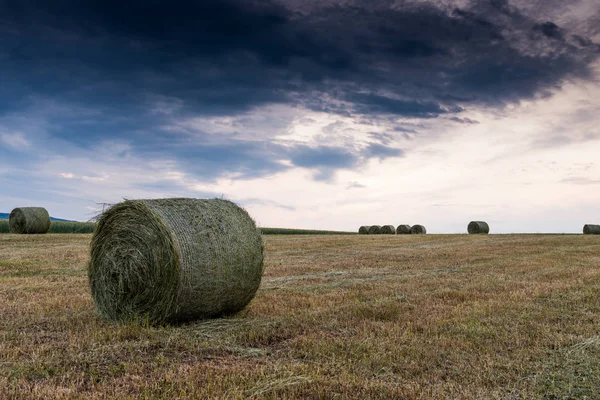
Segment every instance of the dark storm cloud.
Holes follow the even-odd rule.
[[[372,144],[358,149],[332,146],[285,145],[281,144],[255,141],[234,140],[223,143],[212,143],[208,141],[204,143],[163,143],[158,151],[154,145],[146,148],[140,145],[139,151],[143,152],[150,158],[170,158],[176,161],[178,168],[204,180],[213,180],[217,177],[228,175],[236,178],[251,179],[288,170],[293,167],[307,168],[315,172],[314,177],[318,180],[328,180],[332,179],[336,171],[342,169],[351,169],[361,165],[371,158],[385,159],[403,157],[403,150],[376,144]]]
[[[154,146],[142,150],[155,157],[168,157],[174,159],[180,169],[190,173],[204,180],[213,180],[217,177],[227,175],[239,178],[249,179],[281,172],[290,167],[279,162],[287,158],[286,149],[282,146],[261,142],[235,140],[224,143],[175,143],[171,144],[165,143],[161,148],[155,149]]]
[[[182,99],[187,112],[212,115],[239,112],[264,103],[298,101],[298,96],[310,99],[316,95],[314,106],[319,109],[319,93],[326,93],[349,106],[338,111],[369,114],[387,113],[412,117],[425,117],[461,110],[445,96],[456,96],[473,102],[492,103],[530,97],[539,91],[553,87],[569,75],[585,76],[598,52],[597,44],[573,39],[552,21],[539,21],[524,15],[504,1],[496,0],[475,2],[469,9],[446,9],[427,2],[403,2],[401,7],[392,8],[383,1],[369,7],[335,5],[315,7],[302,14],[293,12],[282,3],[271,1],[211,0],[200,2],[174,0],[167,3],[156,1],[85,1],[64,0],[54,2],[0,1],[3,44],[1,61],[6,81],[10,81],[18,102],[28,95],[42,94],[102,107],[133,107],[136,113],[142,112],[147,95],[158,94]]]
[[[394,136],[388,133],[374,132],[369,132],[368,134],[370,138],[384,145],[387,145],[393,142],[394,138]]]
[[[480,122],[469,118],[467,118],[451,117],[450,120],[458,123],[470,125],[477,124]]]
[[[314,167],[337,168],[349,168],[357,164],[358,160],[357,155],[346,149],[338,147],[324,146],[317,147],[303,146],[298,146],[291,151],[290,155],[292,163],[299,167],[306,167],[310,168]]]
[[[351,169],[361,165],[366,161],[372,158],[385,159],[402,157],[404,154],[403,150],[378,144],[371,144],[364,148],[360,149],[348,149],[340,147],[324,146],[316,147],[302,146],[294,148],[289,153],[290,159],[294,166],[315,169],[314,179],[320,181],[328,181],[332,180],[337,169]]]
[[[406,117],[421,118],[431,118],[450,111],[442,108],[439,104],[429,103],[425,103],[414,101],[407,101],[399,99],[394,99],[389,97],[370,94],[353,94],[346,97],[347,101],[354,105],[354,110],[361,114],[373,115],[382,114],[390,114],[401,115]],[[460,111],[458,108],[456,111]]]
[[[534,29],[542,32],[547,37],[559,40],[563,40],[564,38],[563,34],[561,30],[557,25],[553,23],[548,21],[534,26]]]
[[[414,129],[401,127],[394,127],[394,131],[396,132],[409,133],[416,133],[418,132]]]
[[[377,158],[381,159],[402,157],[404,154],[403,150],[382,145],[378,144],[371,144],[365,149],[364,153],[366,157],[371,158]]]
[[[462,10],[426,1],[308,2],[301,6],[283,0],[127,1],[106,0],[41,2],[0,0],[0,115],[39,114],[39,99],[91,111],[88,115],[60,113],[46,115],[48,134],[87,148],[101,140],[126,139],[135,152],[150,156],[172,157],[197,175],[234,174],[244,177],[262,176],[290,168],[277,160],[289,158],[294,166],[320,169],[317,179],[329,180],[336,169],[357,167],[366,158],[402,157],[400,150],[385,147],[387,142],[363,150],[300,145],[284,147],[265,142],[233,141],[224,145],[201,141],[192,144],[164,128],[189,117],[235,116],[252,112],[259,106],[275,103],[306,107],[315,110],[373,120],[392,117],[422,119],[468,111],[471,106],[498,106],[548,93],[570,77],[590,78],[592,62],[598,58],[600,47],[581,32],[572,32],[546,17],[540,20],[504,0],[475,1]],[[156,110],[162,99],[171,99],[165,110]]]

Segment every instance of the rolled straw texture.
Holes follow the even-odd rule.
[[[9,218],[10,233],[23,234],[42,234],[47,233],[50,228],[51,222],[48,211],[42,207],[24,207],[12,209]]]
[[[100,217],[91,242],[91,258],[88,274],[92,295],[98,311],[104,318],[117,321],[145,319],[154,324],[212,317],[237,312],[246,306],[255,295],[261,281],[263,270],[263,245],[261,236],[248,212],[229,201],[214,198],[209,200],[180,198],[178,199],[128,200],[111,207]]]

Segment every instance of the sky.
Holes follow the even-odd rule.
[[[600,5],[597,0],[369,0],[239,0],[171,1],[59,0],[51,2],[0,0],[0,212],[10,212],[14,207],[45,206],[54,217],[85,221],[94,218],[104,206],[126,199],[174,197],[227,198],[246,208],[260,226],[355,231],[360,225],[423,224],[430,233],[464,233],[470,220],[487,220],[491,233],[546,232],[580,233],[585,223],[600,223]]]

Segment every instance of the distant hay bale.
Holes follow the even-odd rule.
[[[381,226],[377,225],[371,225],[373,226],[369,226],[368,233],[371,234],[381,234]]]
[[[410,233],[413,234],[426,234],[426,228],[422,225],[413,225],[410,230]]]
[[[583,228],[583,233],[586,234],[600,234],[600,225],[586,224]]]
[[[405,225],[399,225],[396,229],[396,234],[410,234],[411,226],[409,225],[403,224]]]
[[[48,211],[42,207],[23,207],[13,209],[9,217],[10,233],[23,234],[42,234],[47,233],[50,227],[51,223],[50,217]]]
[[[393,225],[385,225],[381,227],[381,234],[395,234],[395,229]]]
[[[0,233],[10,233],[9,222],[8,220],[0,220]]]
[[[255,223],[246,211],[229,201],[218,199],[205,200],[184,198],[174,199],[128,200],[113,206],[101,215],[90,244],[91,256],[88,273],[92,296],[100,316],[113,321],[142,320],[155,324],[205,318],[234,313],[242,309],[253,299],[260,284],[263,272],[263,242]]]
[[[369,232],[369,228],[371,227],[367,226],[361,226],[358,231],[359,234],[368,234]]]
[[[486,222],[482,221],[471,221],[468,225],[468,233],[471,234],[488,234],[489,232],[489,226]]]

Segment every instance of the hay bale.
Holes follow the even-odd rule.
[[[471,221],[468,225],[468,233],[471,234],[488,234],[489,232],[489,226],[486,222],[482,221]]]
[[[42,207],[23,207],[13,209],[9,217],[10,233],[23,234],[42,234],[47,233],[50,227],[51,223],[50,217],[48,211]]]
[[[207,200],[183,198],[176,199],[128,200],[111,207],[100,217],[90,245],[91,255],[88,273],[92,296],[98,311],[104,318],[115,321],[146,320],[153,324],[191,320],[234,313],[245,307],[255,295],[263,275],[263,242],[255,223],[246,211],[229,201],[218,199]]]
[[[8,233],[10,232],[9,225],[9,221],[7,220],[0,220],[0,233]]]
[[[371,234],[381,234],[381,226],[377,225],[371,225],[373,226],[369,226],[368,233]]]
[[[395,234],[395,229],[393,225],[385,225],[381,227],[381,234]]]
[[[410,230],[410,233],[413,234],[426,234],[426,228],[422,225],[413,225]]]
[[[399,225],[396,229],[396,234],[410,234],[410,232],[411,226],[409,225],[403,224],[405,225]]]
[[[361,226],[358,231],[359,234],[368,234],[369,232],[369,228],[371,227],[367,226]]]
[[[600,234],[600,225],[586,224],[583,228],[583,233],[586,234]]]

